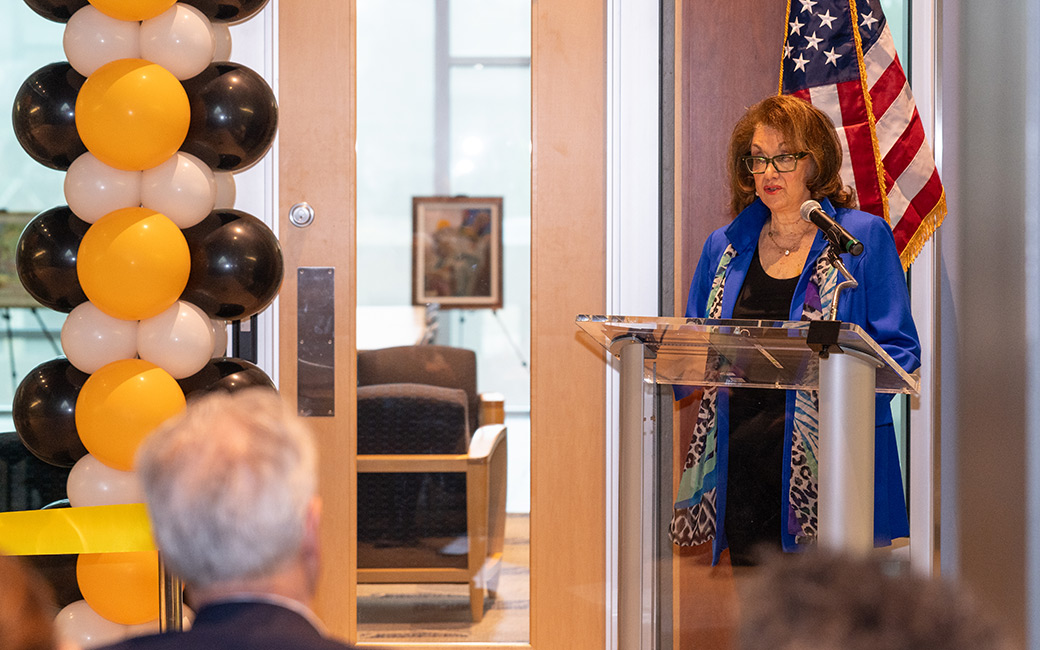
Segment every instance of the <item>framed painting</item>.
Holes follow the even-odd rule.
[[[439,304],[441,308],[497,309],[502,307],[502,197],[439,197],[413,197],[413,305]]]

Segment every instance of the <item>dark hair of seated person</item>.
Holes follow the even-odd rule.
[[[54,650],[57,646],[54,621],[57,611],[50,587],[34,570],[18,558],[0,555],[0,649],[5,650]]]
[[[892,562],[885,563],[874,557],[857,557],[811,549],[801,553],[775,554],[763,558],[742,592],[738,650],[879,650],[1008,650],[1014,648],[1001,624],[962,587],[945,579],[918,575]]]

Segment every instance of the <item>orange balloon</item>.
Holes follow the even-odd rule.
[[[161,424],[184,409],[186,403],[184,394],[178,383],[168,372],[149,362],[138,359],[124,359],[107,364],[89,376],[77,397],[74,415],[78,433],[85,448],[105,465],[123,471],[132,471],[134,467],[134,456],[141,442]]]
[[[175,303],[185,288],[190,274],[190,252],[182,231],[165,215],[143,207],[122,208],[109,213],[90,226],[80,243],[77,256],[77,275],[84,294],[96,307],[109,316],[124,320],[143,320],[157,315]]]
[[[142,59],[120,59],[106,64],[91,74],[83,84],[76,99],[75,120],[77,131],[86,148],[97,158],[108,166],[129,171],[143,170],[157,166],[175,154],[186,137],[190,122],[190,107],[186,92],[177,77],[161,66]]]
[[[176,0],[89,0],[92,5],[100,11],[110,17],[127,21],[141,21],[156,17],[175,4]]]
[[[125,625],[135,625],[151,621],[159,615],[159,585],[158,554],[155,550],[138,552],[95,554],[81,554],[77,560],[77,581],[84,599],[97,614],[110,621]]]

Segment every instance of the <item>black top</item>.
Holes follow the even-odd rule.
[[[773,550],[781,549],[782,499],[782,479],[786,391],[756,388],[738,388],[730,391],[729,408],[730,426],[727,489],[725,508],[725,530],[730,549],[731,561],[734,565],[754,564],[754,549],[760,545],[767,545]],[[763,268],[757,248],[734,308],[733,319],[788,320],[795,288],[799,278],[779,279],[769,276]]]
[[[732,318],[737,319],[774,320],[787,321],[790,316],[790,307],[799,276],[785,279],[778,279],[768,275],[762,266],[757,248],[735,306]]]

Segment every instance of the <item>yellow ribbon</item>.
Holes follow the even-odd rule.
[[[0,513],[0,553],[11,555],[40,555],[126,552],[156,550],[144,503],[123,505],[92,506]]]

